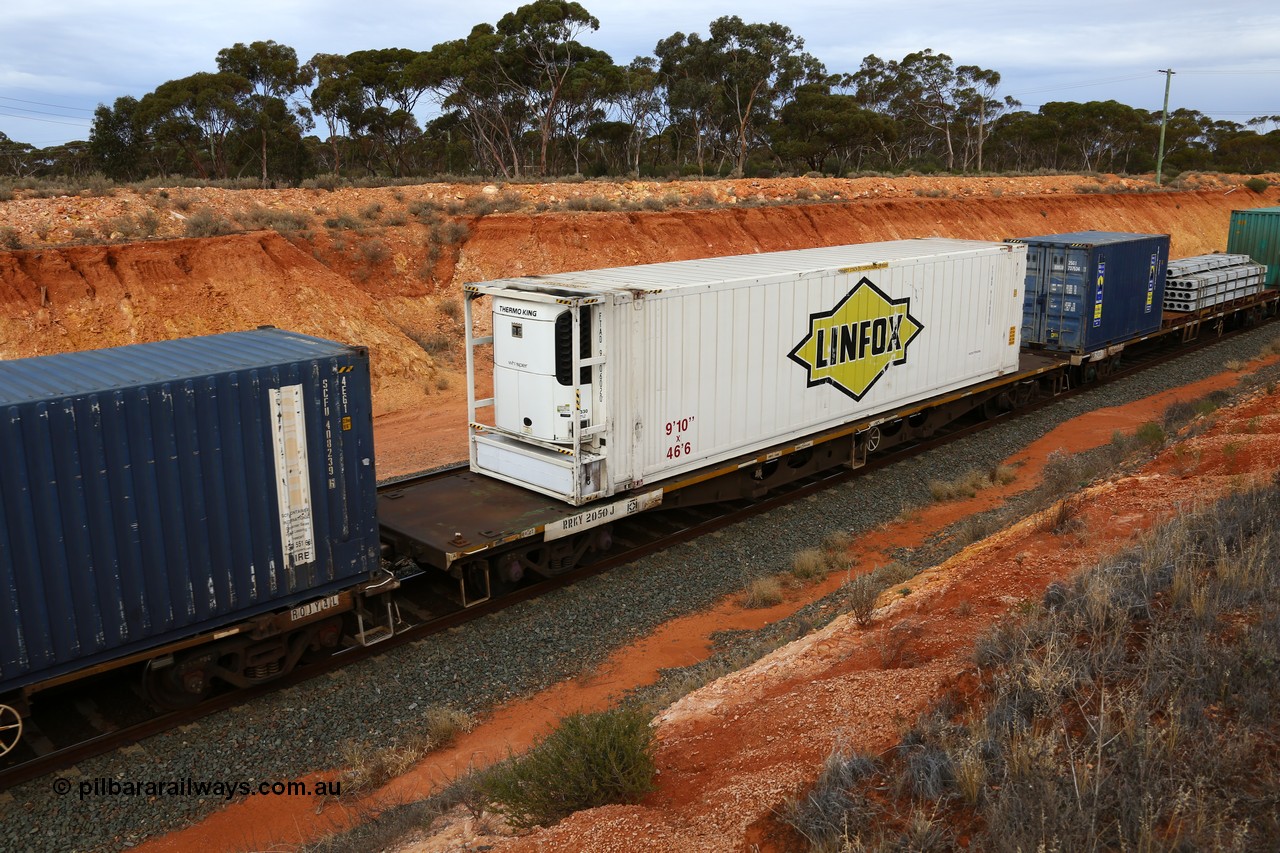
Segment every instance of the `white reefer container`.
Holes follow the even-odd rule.
[[[577,505],[628,492],[645,495],[645,486],[1017,370],[1026,250],[1024,245],[931,238],[665,263],[468,284],[467,313],[471,467],[474,471],[519,484]],[[493,397],[477,400],[474,381],[478,346],[493,343]],[[489,296],[493,336],[476,337],[474,323],[479,297]]]

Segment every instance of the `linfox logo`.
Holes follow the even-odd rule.
[[[892,365],[906,364],[908,346],[924,328],[909,312],[910,298],[891,299],[864,276],[852,290],[829,311],[810,315],[809,332],[787,356],[807,369],[808,387],[829,384],[859,402]]]

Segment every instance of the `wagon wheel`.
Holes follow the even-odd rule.
[[[197,705],[210,694],[212,685],[200,658],[196,657],[163,667],[154,667],[154,660],[147,663],[143,677],[143,689],[146,697],[158,707],[165,710],[176,710]]]
[[[23,722],[20,714],[12,706],[0,704],[0,756],[4,756],[14,748],[20,740],[23,730]]]

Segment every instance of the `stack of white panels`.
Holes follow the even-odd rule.
[[[1262,289],[1266,274],[1266,266],[1255,262],[1246,254],[1210,254],[1169,261],[1163,307],[1166,311],[1189,312],[1211,307],[1256,293]]]

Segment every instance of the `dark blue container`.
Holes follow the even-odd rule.
[[[1007,242],[1023,243],[1028,246],[1022,344],[1078,354],[1092,353],[1156,331],[1161,327],[1166,270],[1169,253],[1169,236],[1091,231],[1011,239]]]
[[[377,570],[379,562],[368,350],[271,328],[250,331],[0,362],[0,693],[337,590]]]

